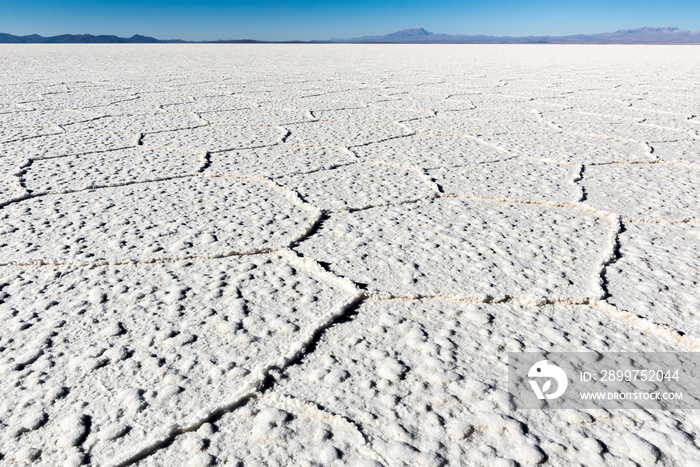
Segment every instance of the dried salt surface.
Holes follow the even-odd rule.
[[[26,189],[35,194],[68,192],[98,187],[115,186],[197,174],[207,163],[206,153],[133,147],[133,148],[34,161],[23,171],[22,179]]]
[[[627,218],[645,220],[664,220],[676,221],[697,219],[700,214],[700,187],[698,181],[700,170],[673,165],[655,164],[614,164],[605,166],[593,166],[587,167],[580,182],[586,194],[585,203],[597,209],[613,212]]]
[[[514,205],[495,202],[455,199],[437,200],[335,215],[324,222],[318,233],[300,245],[297,250],[303,254],[328,264],[331,271],[358,283],[365,284],[369,293],[381,296],[398,296],[415,297],[441,295],[468,298],[499,299],[510,296],[523,297],[538,303],[545,297],[574,301],[597,299],[601,294],[597,270],[612,248],[612,220],[571,209],[552,208],[533,205]]]
[[[700,298],[697,292],[700,281],[700,229],[697,225],[683,224],[635,223],[626,225],[626,230],[620,234],[619,258],[606,269],[607,288],[610,295],[608,302],[624,310],[654,322],[665,325],[684,333],[697,341],[700,334],[700,318],[697,313],[700,308]]]
[[[459,118],[438,116],[438,117],[410,121],[405,124],[418,134],[451,136],[458,135],[464,135],[475,136],[501,134],[509,135],[514,134],[551,133],[558,131],[544,121],[537,120],[527,113],[529,120],[519,121],[508,121],[508,113],[504,113],[502,120],[491,121],[474,118],[464,115]]]
[[[550,464],[617,465],[634,462],[647,466],[660,457],[684,464],[700,454],[692,438],[699,426],[692,412],[663,412],[615,411],[578,410],[544,411],[532,410],[516,411],[507,393],[507,351],[686,351],[685,345],[639,326],[635,321],[618,318],[605,307],[557,305],[529,307],[511,303],[489,305],[461,303],[449,300],[432,299],[416,301],[394,300],[364,302],[351,322],[330,329],[315,349],[299,366],[291,367],[270,395],[323,407],[326,414],[334,414],[338,422],[349,421],[361,429],[375,453],[382,455],[382,465],[475,465]],[[234,456],[239,442],[214,435],[207,451],[224,460]],[[284,425],[265,429],[266,443],[283,444],[275,435]],[[634,431],[628,428],[633,419]]]
[[[626,140],[644,142],[658,142],[684,140],[699,137],[695,131],[687,130],[678,130],[640,123],[590,123],[580,124],[570,123],[568,124],[558,124],[562,129],[568,132],[578,133],[601,137],[611,137]]]
[[[579,99],[574,102],[569,101],[571,106],[566,109],[568,111],[579,112],[589,114],[594,114],[605,115],[609,117],[615,117],[617,123],[623,122],[625,118],[633,119],[638,122],[645,119],[650,116],[658,116],[658,113],[647,109],[643,109],[636,107],[628,102],[613,101],[609,102],[605,99]],[[565,99],[562,103],[567,102]]]
[[[497,90],[499,84],[486,80],[476,83],[474,90],[462,96],[462,99],[467,99],[473,104],[473,108],[481,108],[500,109],[504,111],[515,111],[519,112],[533,110],[532,98],[524,95],[516,94],[512,95],[507,93],[502,93],[502,90]],[[527,93],[538,92],[539,86],[527,86]],[[570,98],[566,104],[556,106],[562,108],[570,106]],[[483,92],[485,88],[491,88],[493,93]]]
[[[698,139],[700,136],[700,121],[694,118],[660,115],[658,116],[652,115],[645,118],[643,123],[654,126],[672,130],[679,132],[689,133],[691,138]],[[688,139],[683,134],[681,139]]]
[[[589,164],[622,161],[632,162],[653,160],[655,159],[647,145],[643,143],[569,133],[541,132],[529,134],[498,134],[481,136],[480,139],[514,155],[567,163],[584,163]]]
[[[58,92],[41,94],[41,98],[30,102],[31,107],[38,110],[66,110],[64,109],[93,111],[99,107],[104,107],[124,101],[136,99],[136,96],[126,90],[104,90],[88,89],[90,90],[63,92]]]
[[[275,181],[280,185],[296,191],[307,202],[324,210],[329,211],[360,209],[378,205],[401,203],[428,197],[436,194],[435,187],[429,185],[429,179],[415,169],[394,167],[376,163],[363,163],[339,167],[329,171],[318,171],[313,173],[281,177]]]
[[[18,177],[12,176],[2,176],[0,179],[0,205],[22,198],[27,194],[26,190],[22,186]]]
[[[367,95],[363,94],[359,96],[343,92],[324,93],[311,95],[290,96],[286,95],[284,96],[277,92],[272,92],[265,96],[247,96],[250,102],[254,102],[262,108],[269,108],[273,109],[278,108],[304,110],[313,109],[315,114],[319,112],[337,110],[360,109],[366,107],[371,100],[371,93],[369,100]],[[374,99],[380,99],[375,94]]]
[[[147,134],[182,129],[189,129],[204,125],[207,122],[193,114],[186,114],[158,112],[150,112],[148,113],[140,113],[129,115],[108,116],[81,123],[76,123],[63,127],[68,131],[115,132],[122,133],[133,132]]]
[[[61,133],[63,130],[57,126],[42,127],[5,127],[0,124],[0,144],[1,144],[44,135],[49,135]]]
[[[114,464],[176,428],[197,424],[211,412],[236,402],[262,380],[268,366],[280,364],[308,340],[311,333],[357,293],[353,287],[289,254],[273,254],[187,262],[113,266],[78,269],[45,267],[0,269],[4,298],[0,311],[4,324],[0,332],[0,386],[3,396],[0,406],[0,443],[5,460],[15,464],[26,449],[39,450],[44,463],[56,464],[77,452],[86,455],[94,465]]]
[[[138,145],[139,133],[95,133],[87,131],[80,132],[61,133],[24,139],[6,143],[0,143],[0,154],[8,156],[24,157],[34,159],[39,159],[72,155],[131,147]]]
[[[156,466],[174,464],[192,466],[221,465],[288,465],[292,452],[295,465],[359,465],[374,466],[385,465],[381,456],[372,450],[360,431],[352,422],[326,412],[311,402],[276,395],[267,396],[238,410],[235,415],[227,414],[215,423],[207,423],[196,431],[181,437],[171,446],[159,451],[137,465]]]
[[[683,141],[663,143],[655,143],[651,144],[654,156],[663,161],[684,164],[700,168],[700,140],[695,140],[691,141]]]
[[[636,123],[640,123],[645,120],[643,116],[634,117],[615,115],[610,115],[586,112],[564,111],[543,111],[541,115],[544,120],[562,128],[568,128],[568,125],[595,124],[619,124],[626,123],[631,124]]]
[[[196,151],[221,151],[254,147],[280,143],[288,132],[281,127],[267,126],[205,126],[191,129],[171,131],[145,135],[142,140],[143,145],[149,147],[178,149]]]
[[[298,147],[289,145],[276,145],[273,146],[239,150],[218,152],[210,155],[210,165],[206,168],[205,173],[219,175],[277,177],[308,172],[336,167],[358,161],[349,150],[337,148]]]
[[[153,114],[157,115],[163,111],[162,106],[191,101],[191,98],[176,93],[168,92],[159,92],[157,97],[149,97],[145,94],[141,94],[132,99],[125,100],[113,103],[103,107],[96,107],[89,110],[107,112],[111,117],[148,114]],[[117,126],[122,126],[129,123],[120,121]]]
[[[577,202],[580,197],[580,190],[573,184],[580,174],[580,166],[518,159],[511,159],[498,162],[466,165],[462,167],[429,170],[428,173],[441,188],[446,195],[470,196],[528,202],[571,203]]]
[[[238,96],[206,96],[194,99],[190,102],[184,102],[168,104],[161,104],[161,108],[167,112],[186,113],[193,113],[227,111],[243,109],[249,109],[254,107],[254,102],[249,98],[245,98]]]
[[[381,161],[391,164],[428,168],[451,167],[473,163],[497,161],[511,156],[503,151],[474,139],[463,136],[440,136],[415,135],[406,137],[393,139],[374,144],[352,148],[357,157],[362,160],[375,161]]]
[[[68,125],[77,122],[86,122],[102,116],[104,114],[67,110],[44,110],[16,112],[0,114],[0,127],[11,128],[20,128],[24,127],[33,128],[37,128]]]
[[[252,253],[285,246],[304,234],[316,220],[317,208],[303,205],[291,195],[263,181],[194,177],[59,195],[50,195],[29,199],[25,203],[10,205],[0,211],[0,222],[4,243],[0,248],[0,263],[68,263],[75,264],[132,261],[150,261],[155,259],[200,256],[212,257],[237,253]]]
[[[198,116],[210,124],[215,125],[282,125],[302,122],[313,121],[314,117],[308,111],[258,108],[250,108],[252,109],[230,110],[224,110],[209,112],[198,113]]]
[[[23,167],[27,165],[29,161],[27,158],[19,157],[11,157],[9,154],[5,157],[0,157],[0,175],[10,178],[19,176],[23,172]]]
[[[687,93],[688,89],[678,90],[674,93],[668,93],[667,90],[657,88],[654,96],[649,96],[645,99],[638,100],[633,103],[632,107],[641,110],[676,118],[685,117],[696,116],[698,108],[696,102],[687,99]],[[692,86],[692,79],[685,84]]]
[[[161,81],[159,83],[152,83],[151,89],[144,83],[137,83],[128,90],[131,94],[127,98],[109,105],[109,107],[117,107],[121,105],[138,104],[144,107],[149,107],[160,108],[163,106],[191,102],[202,95],[196,89],[196,85],[192,84],[193,87],[186,92],[182,89],[171,89]],[[206,95],[222,94],[213,91]]]
[[[473,121],[483,121],[500,124],[503,123],[513,123],[536,122],[540,124],[535,126],[537,128],[544,128],[540,125],[544,122],[537,111],[510,111],[506,112],[502,109],[495,109],[483,107],[479,107],[466,110],[442,111],[437,114],[438,118],[434,122],[446,122],[448,127],[452,126],[460,120],[470,120],[474,123],[479,123]],[[429,122],[418,122],[421,123],[431,123]]]
[[[575,47],[507,46],[161,46],[0,46],[0,224],[0,389],[0,463],[205,465],[211,463],[407,465],[549,463],[688,465],[699,456],[694,441],[700,425],[693,412],[514,411],[507,400],[503,359],[505,350],[696,350],[699,257],[696,219],[680,225],[661,220],[693,218],[694,188],[691,169],[698,167],[697,64],[689,47]]]
[[[340,82],[340,88],[334,88],[337,84],[334,79],[321,79],[316,87],[307,87],[302,84],[296,92],[289,90],[294,84],[286,84],[282,90],[278,83],[273,83],[268,92],[244,94],[263,107],[275,108],[310,109],[317,111],[341,110],[366,108],[371,105],[376,107],[388,98],[388,93],[394,92],[385,86],[368,87],[356,82]],[[420,108],[419,111],[425,111],[425,108]]]
[[[7,157],[0,157],[0,205],[4,204],[17,199],[24,197],[27,193],[20,181],[20,175],[24,166],[28,163],[27,159]]]
[[[446,94],[441,94],[434,96],[420,96],[415,98],[407,97],[403,94],[398,95],[373,102],[372,105],[380,108],[412,110],[419,110],[428,109],[439,112],[442,111],[465,110],[474,108],[473,103],[468,99],[448,99]]]
[[[28,109],[20,107],[18,104],[10,104],[0,103],[0,114],[11,113],[23,110],[30,110]]]
[[[321,121],[349,121],[372,122],[402,122],[424,118],[428,118],[434,116],[433,111],[423,110],[408,110],[368,107],[365,108],[315,111],[314,116]]]
[[[369,125],[364,122],[351,121],[347,122],[336,122],[320,121],[284,126],[292,133],[285,139],[285,143],[308,146],[337,147],[348,147],[365,145],[408,135],[412,133],[407,127],[401,124],[392,122],[382,122]]]

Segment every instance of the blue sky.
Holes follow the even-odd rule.
[[[68,33],[115,34],[121,36],[130,36],[137,33],[164,39],[209,40],[217,39],[300,40],[342,38],[384,34],[407,28],[422,27],[434,32],[457,34],[520,35],[558,35],[603,32],[645,26],[676,26],[682,29],[700,30],[700,0],[635,1],[599,0],[534,0],[530,1],[502,0],[481,1],[459,0],[354,0],[334,1],[312,0],[61,0],[0,0],[0,32],[21,35],[35,33],[47,36]]]

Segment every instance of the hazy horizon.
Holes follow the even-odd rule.
[[[498,0],[492,2],[440,0],[429,4],[425,2],[386,0],[371,2],[366,0],[325,3],[313,0],[269,0],[264,2],[212,0],[191,4],[184,0],[155,0],[145,3],[128,0],[87,1],[71,0],[52,2],[46,0],[29,0],[4,6],[0,25],[0,31],[15,35],[105,34],[127,37],[139,34],[160,39],[207,40],[231,39],[278,40],[322,40],[379,35],[410,28],[424,28],[434,33],[505,36],[558,36],[576,34],[590,34],[642,27],[674,27],[694,31],[700,29],[700,3],[684,0],[675,0],[661,4],[651,1],[631,2],[577,1],[564,4],[548,0],[525,2]]]

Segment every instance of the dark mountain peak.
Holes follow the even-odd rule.
[[[140,35],[141,34],[136,34],[127,39],[128,42],[133,43],[156,43],[161,42],[161,41],[152,37]]]
[[[410,29],[406,29],[392,33],[391,33],[381,37],[385,40],[398,41],[423,40],[428,39],[435,34],[422,28],[414,28]]]
[[[428,31],[423,28],[411,28],[409,29],[404,29],[394,33],[390,34],[391,35],[417,36],[428,36],[433,35],[433,33]]]

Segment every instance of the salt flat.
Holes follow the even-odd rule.
[[[507,351],[697,351],[700,344],[700,65],[697,46],[309,45],[14,45],[0,48],[0,464],[83,465],[574,465],[688,465],[700,458],[700,415],[697,411],[515,410],[507,392]]]

